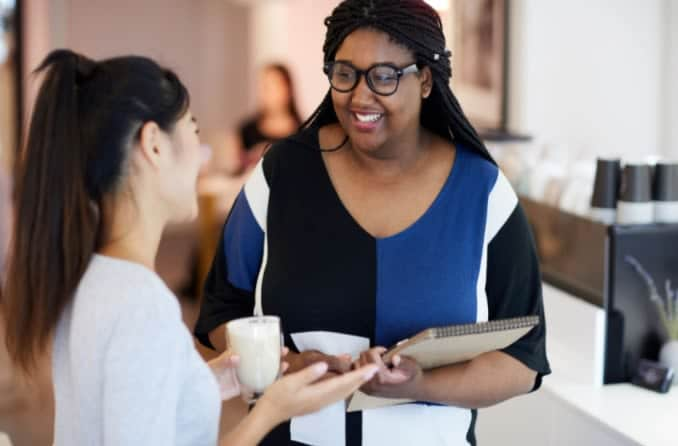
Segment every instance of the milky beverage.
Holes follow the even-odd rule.
[[[238,319],[227,323],[228,343],[233,353],[240,357],[240,361],[236,371],[238,379],[242,386],[250,392],[259,393],[275,381],[280,370],[281,342],[280,325],[278,317],[266,316]]]

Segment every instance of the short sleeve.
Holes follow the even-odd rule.
[[[500,172],[489,206],[497,206],[502,209],[498,212],[503,215],[497,221],[497,211],[489,210],[488,215],[494,215],[496,228],[493,232],[487,250],[487,272],[486,291],[488,302],[488,317],[492,320],[533,315],[539,316],[540,323],[523,337],[502,351],[518,360],[537,373],[533,391],[540,387],[542,377],[550,373],[545,344],[546,332],[542,294],[542,285],[538,259],[530,228],[525,214],[508,182]]]

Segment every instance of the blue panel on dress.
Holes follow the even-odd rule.
[[[458,147],[455,163],[449,178],[432,205],[420,219],[404,231],[393,236],[377,240],[377,290],[375,340],[378,345],[389,346],[422,330],[432,326],[475,322],[477,311],[477,280],[480,268],[487,214],[488,198],[498,174],[497,167],[473,152]]]
[[[228,280],[233,286],[246,291],[254,291],[262,259],[264,233],[256,221],[243,189],[236,199],[224,231],[224,252],[228,254],[226,258]]]

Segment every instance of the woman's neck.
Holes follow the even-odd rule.
[[[377,176],[385,178],[396,177],[417,168],[427,155],[432,140],[432,136],[424,130],[419,130],[409,135],[399,138],[393,142],[388,142],[381,147],[370,151],[364,151],[349,145],[352,157],[357,166]]]
[[[163,230],[167,221],[151,211],[140,211],[149,209],[138,202],[138,206],[131,202],[112,205],[104,213],[104,239],[97,253],[141,264],[150,269],[155,271],[155,261]]]

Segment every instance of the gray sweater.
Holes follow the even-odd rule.
[[[52,362],[56,407],[55,430],[55,446],[98,445],[111,446],[142,445],[146,446],[213,445],[217,443],[220,400],[216,379],[195,349],[189,332],[182,321],[180,308],[175,297],[156,274],[140,265],[95,254],[80,284],[74,300],[61,317],[55,336]]]

